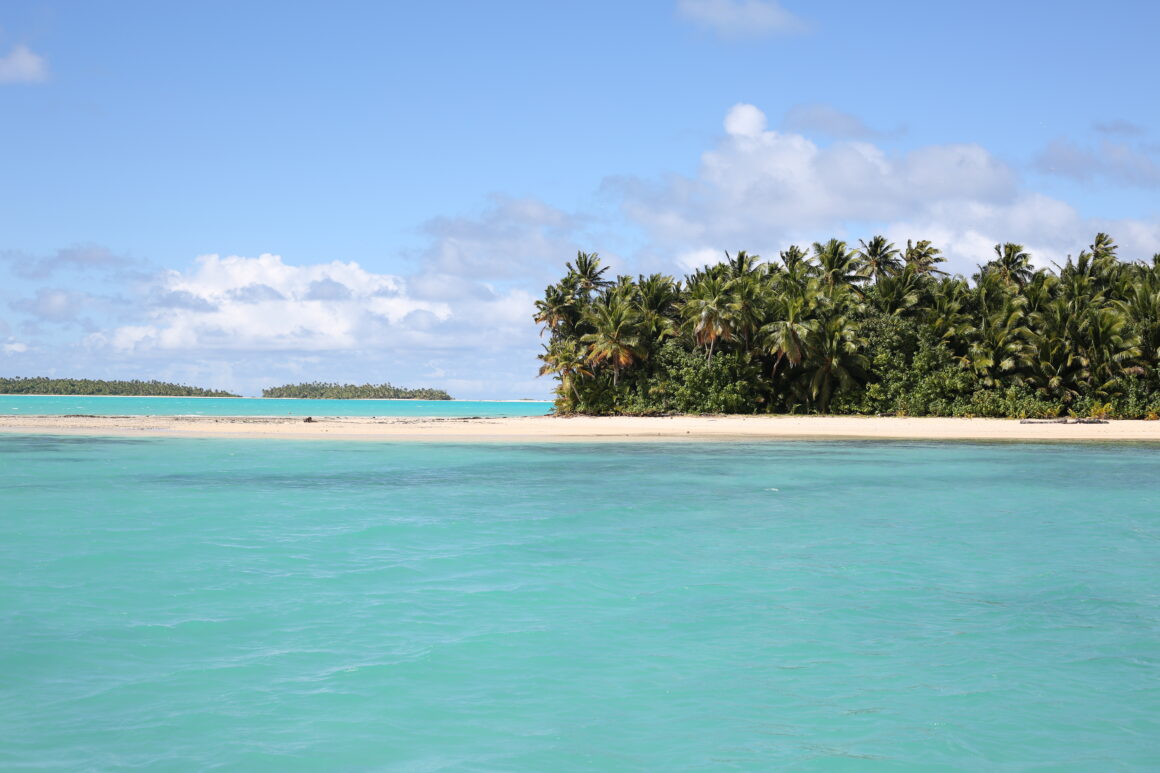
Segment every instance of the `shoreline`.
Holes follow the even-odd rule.
[[[1160,421],[1127,420],[1096,424],[1021,424],[1018,419],[911,417],[799,416],[700,416],[638,417],[544,416],[490,418],[396,417],[315,417],[310,423],[299,417],[229,416],[70,416],[0,415],[0,434],[249,438],[321,440],[475,442],[700,441],[704,440],[873,439],[970,441],[1047,441],[1160,442]]]
[[[0,398],[34,397],[39,398],[51,397],[70,398],[117,398],[140,399],[204,399],[289,401],[318,400],[414,402],[449,402],[518,403],[544,403],[552,406],[553,400],[525,399],[462,399],[452,398],[448,400],[421,398],[302,398],[247,396],[243,395],[229,396],[188,395],[127,395],[49,394],[29,393],[9,394],[0,394]]]

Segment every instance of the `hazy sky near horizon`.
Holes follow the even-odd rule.
[[[273,3],[9,0],[0,10],[0,374],[165,379],[256,394],[263,385],[316,379],[443,387],[462,398],[547,397],[553,382],[535,377],[540,342],[531,304],[579,249],[598,252],[620,273],[662,271],[676,275],[740,248],[772,257],[786,245],[830,238],[932,239],[967,274],[1001,241],[1021,242],[1044,264],[1078,252],[1100,230],[1110,232],[1133,260],[1160,251],[1160,62],[1154,54],[1160,6],[1150,2],[806,2],[761,0],[641,0],[634,2]]]

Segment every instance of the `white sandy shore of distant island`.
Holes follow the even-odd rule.
[[[0,416],[0,434],[32,434],[263,438],[389,441],[493,441],[504,442],[698,440],[761,440],[827,438],[905,439],[917,440],[1098,441],[1160,441],[1160,421],[1112,421],[1100,424],[1025,424],[1013,419],[822,416],[699,416],[637,417],[549,416],[494,418],[371,417],[313,417],[309,423],[302,417],[154,416],[7,416]]]

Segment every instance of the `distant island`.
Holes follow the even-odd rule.
[[[376,385],[370,384],[359,385],[318,382],[292,384],[263,389],[262,394],[264,398],[350,399],[402,399],[449,400],[453,399],[448,393],[442,390],[427,388],[408,389],[394,386],[388,383]]]
[[[234,393],[153,380],[112,380],[35,377],[0,377],[0,394],[15,395],[123,396],[239,397]],[[262,390],[262,398],[363,399],[398,399],[453,400],[451,396],[443,390],[427,388],[407,389],[386,383],[357,385],[319,382],[284,385]]]
[[[0,394],[21,395],[119,396],[172,396],[195,397],[240,397],[235,394],[220,390],[213,390],[159,381],[123,380],[63,379],[43,377],[24,377],[0,378]]]

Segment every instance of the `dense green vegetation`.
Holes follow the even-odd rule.
[[[125,381],[120,380],[62,379],[44,377],[12,378],[0,378],[0,394],[79,395],[163,396],[226,397],[237,397],[238,395],[223,391],[206,389],[152,380],[148,381],[135,380]]]
[[[408,389],[385,384],[375,385],[370,384],[358,385],[316,382],[278,386],[262,390],[262,396],[268,398],[315,398],[338,399],[405,399],[452,400],[451,396],[443,390],[426,388]]]
[[[114,381],[83,379],[58,379],[43,377],[22,378],[0,378],[0,394],[85,395],[158,396],[239,397],[227,391],[205,389],[151,380]],[[275,387],[263,390],[263,397],[350,399],[358,398],[452,400],[451,396],[441,389],[406,389],[387,384],[375,385],[369,384],[359,385],[313,382]]]
[[[793,246],[768,263],[742,251],[679,281],[661,274],[609,279],[596,254],[579,253],[562,280],[548,287],[534,317],[550,335],[540,372],[557,376],[557,412],[610,413],[847,413],[903,415],[1050,417],[1070,414],[1154,418],[1160,410],[1160,253],[1147,262],[1123,262],[1111,237],[1098,233],[1092,245],[1054,271],[1034,268],[1022,245],[1003,243],[969,280],[942,272],[940,251],[924,240],[899,249],[879,235],[853,248],[840,240],[813,244],[809,251]]]

